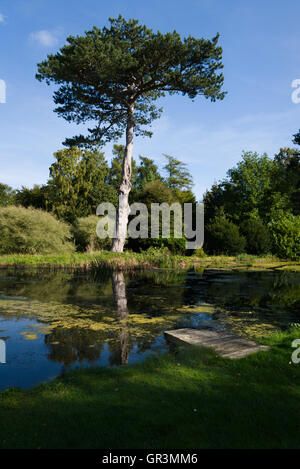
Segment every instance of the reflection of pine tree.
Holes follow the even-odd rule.
[[[129,341],[130,339],[128,328],[126,321],[128,317],[128,312],[126,292],[126,287],[124,275],[122,272],[114,272],[112,275],[112,283],[115,306],[117,310],[117,320],[120,321],[120,328],[118,332],[118,338],[116,346],[112,346],[113,350],[110,359],[110,365],[120,365],[127,364],[129,359],[130,347]]]

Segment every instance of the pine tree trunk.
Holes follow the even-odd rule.
[[[119,191],[119,200],[116,218],[116,226],[115,237],[112,246],[112,252],[123,252],[126,239],[127,232],[128,218],[130,210],[128,199],[131,188],[132,158],[134,130],[134,105],[132,104],[128,110],[127,123],[125,156],[124,154],[123,166],[122,179]]]

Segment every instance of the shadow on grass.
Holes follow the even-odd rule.
[[[194,348],[179,352],[176,356],[168,354],[150,358],[141,364],[115,369],[101,369],[77,370],[60,379],[27,392],[13,390],[0,394],[1,429],[0,434],[0,448],[45,448],[176,449],[227,448],[299,448],[299,367],[289,365],[290,351],[290,339],[276,338],[272,351],[259,353],[241,360],[224,360],[210,350]]]

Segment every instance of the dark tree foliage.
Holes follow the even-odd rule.
[[[242,235],[246,238],[247,243],[246,247],[247,253],[255,255],[259,255],[264,254],[271,252],[272,248],[271,243],[271,238],[267,226],[259,219],[253,218],[255,219],[249,219],[242,223],[240,231]]]
[[[156,181],[162,181],[162,177],[159,173],[158,167],[152,159],[143,156],[139,156],[140,162],[139,166],[137,168],[136,186],[138,190],[143,190],[146,184]]]
[[[290,209],[294,215],[300,215],[300,153],[298,150],[289,148],[281,148],[278,154],[275,155],[274,160],[276,167],[276,177],[274,181],[278,192],[288,198]]]
[[[49,192],[49,185],[38,186],[40,185],[33,185],[35,186],[31,189],[23,186],[21,190],[16,190],[15,200],[16,204],[22,206],[26,208],[31,207],[38,209],[48,210]]]
[[[240,234],[239,227],[225,217],[227,216],[221,211],[205,226],[205,239],[204,250],[211,254],[217,254],[236,255],[245,251],[246,245],[246,238]]]
[[[227,172],[227,177],[220,182],[213,185],[210,191],[206,192],[204,197],[206,216],[207,221],[214,217],[219,209],[223,208],[226,215],[229,219],[235,223],[240,224],[249,218],[259,218],[266,220],[270,211],[270,206],[274,205],[279,200],[277,194],[279,190],[277,186],[277,169],[275,161],[271,159],[265,154],[261,155],[251,152],[243,152],[242,157],[238,164]]]
[[[293,135],[294,139],[293,137],[293,143],[299,145],[300,145],[300,130],[295,134]]]
[[[173,254],[184,254],[185,250],[185,238],[174,238],[173,233],[174,221],[171,213],[171,217],[170,238],[164,238],[160,237],[156,239],[151,239],[151,204],[157,203],[159,204],[166,203],[170,205],[175,202],[179,202],[171,188],[160,178],[152,182],[148,182],[141,191],[137,192],[137,201],[143,203],[147,206],[148,212],[148,229],[149,227],[148,235],[149,235],[148,239],[128,239],[128,248],[137,251],[141,251],[149,249],[150,247],[159,248],[168,248]],[[160,221],[160,228],[161,226],[161,219]]]
[[[247,253],[252,254],[263,254],[271,251],[278,256],[278,248],[274,250],[274,246],[279,244],[279,237],[281,245],[287,245],[294,233],[291,220],[295,220],[295,228],[297,224],[297,217],[300,213],[300,159],[298,150],[282,147],[272,160],[267,156],[249,152],[243,153],[241,161],[236,166],[227,172],[227,178],[219,183],[215,183],[211,189],[204,195],[206,225],[212,224],[221,210],[226,215],[226,219],[230,220],[240,227],[241,232],[247,240]],[[217,241],[209,237],[209,229],[208,233],[207,244],[211,250]],[[274,238],[271,242],[271,233]],[[296,250],[291,248],[290,253]],[[284,220],[282,213],[286,216]]]
[[[1,183],[0,184],[0,206],[6,206],[12,204],[13,204],[14,200],[15,192],[11,187],[5,184]]]

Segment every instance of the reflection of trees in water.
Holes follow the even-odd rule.
[[[97,362],[100,358],[105,341],[107,338],[107,333],[81,328],[59,328],[55,329],[45,337],[45,342],[49,349],[48,358],[59,363],[63,364],[67,367],[77,362],[82,362],[86,360],[90,363]],[[128,313],[125,278],[123,272],[117,272],[112,274],[112,291],[116,310],[115,317],[116,322],[113,325],[110,337],[109,347],[111,351],[110,362],[111,365],[119,365],[128,363],[130,348],[130,337],[126,320],[128,317]]]
[[[226,272],[206,271],[202,276],[192,272],[171,271],[135,272],[130,274],[102,272],[95,274],[77,271],[32,271],[16,272],[0,271],[1,289],[6,296],[23,296],[35,301],[29,307],[25,301],[23,307],[19,301],[14,313],[14,302],[4,301],[0,303],[1,317],[29,317],[29,311],[32,307],[30,316],[48,324],[58,322],[56,328],[46,335],[45,342],[48,346],[50,359],[69,366],[73,363],[87,361],[93,364],[99,360],[106,340],[109,339],[110,363],[116,365],[128,363],[130,351],[134,343],[137,354],[150,348],[162,331],[167,328],[180,326],[180,321],[183,316],[175,316],[177,309],[184,304],[196,305],[202,302],[213,304],[225,308],[225,315],[213,314],[213,320],[224,322],[228,321],[228,314],[239,319],[245,311],[251,311],[251,320],[258,322],[262,320],[272,324],[294,322],[299,321],[300,301],[300,274],[288,272]],[[194,318],[185,313],[186,325]],[[172,321],[166,326],[166,317],[173,314]],[[67,308],[63,315],[62,308]]]
[[[248,311],[254,311],[257,319],[269,320],[270,324],[286,323],[299,319],[300,307],[300,275],[289,272],[220,272],[206,271],[202,277],[186,275],[186,287],[184,295],[185,302],[192,304],[197,304],[197,302],[204,301],[224,308],[233,315],[239,316],[239,312]],[[219,319],[218,314],[215,319]]]
[[[112,352],[110,358],[110,365],[120,365],[127,364],[128,362],[130,350],[130,337],[128,327],[126,320],[128,317],[128,312],[126,292],[126,285],[124,276],[123,272],[113,272],[112,275],[112,283],[114,300],[117,313],[117,318],[120,323],[120,327],[119,331],[114,334],[114,338],[111,343],[111,347]]]
[[[182,289],[178,287],[178,280],[182,281],[185,277],[180,273],[170,273],[162,275],[162,285],[159,284],[159,275],[155,273],[146,273],[140,276],[129,275],[130,294],[127,296],[125,276],[123,272],[113,272],[110,278],[110,302],[113,296],[115,308],[109,315],[114,318],[109,331],[94,331],[87,328],[72,327],[68,328],[58,327],[46,337],[46,342],[50,350],[49,358],[60,363],[64,363],[68,366],[74,363],[83,361],[96,362],[100,357],[105,341],[109,339],[108,344],[110,352],[109,365],[122,365],[128,363],[130,352],[134,343],[136,347],[136,353],[141,353],[151,348],[157,337],[165,329],[163,325],[164,318],[177,309],[182,303]],[[131,316],[129,323],[128,296],[130,300],[131,309],[136,315],[141,317],[141,324]],[[161,324],[154,322],[150,318],[159,318],[163,319]],[[143,334],[136,334],[135,327],[143,329]],[[99,313],[99,325],[103,319]],[[148,322],[143,324],[146,316]],[[84,314],[84,305],[81,310]],[[94,317],[94,321],[98,320]]]
[[[199,300],[211,302],[229,307],[231,305],[235,308],[242,307],[247,305],[254,306],[264,306],[269,303],[271,298],[276,299],[276,303],[281,303],[281,298],[286,297],[284,302],[286,305],[298,303],[300,299],[300,276],[294,279],[297,281],[293,283],[293,275],[287,277],[283,273],[249,272],[230,273],[228,272],[205,272],[202,277],[194,276],[186,276],[186,289],[184,295],[185,301],[194,304]]]
[[[129,286],[127,296],[131,309],[137,313],[145,313],[155,317],[163,316],[175,310],[182,305],[183,289],[185,282],[186,273],[182,271],[141,271],[128,274],[128,282]]]
[[[132,271],[128,272],[126,276],[128,280],[132,281],[136,280],[140,284],[148,284],[152,287],[156,285],[160,287],[169,287],[173,285],[177,285],[184,282],[186,275],[186,271],[172,270],[139,270],[137,271]]]
[[[56,328],[49,334],[45,336],[45,343],[49,349],[48,358],[53,361],[63,364],[67,367],[77,362],[82,362],[86,360],[90,363],[98,361],[100,357],[105,338],[100,336],[98,332],[79,328],[72,328],[68,329],[64,328]]]
[[[107,303],[108,306],[112,306],[112,300],[111,281],[109,272],[105,271],[96,273],[78,270],[50,270],[46,269],[32,270],[15,270],[0,271],[1,286],[6,292],[7,295],[25,297],[31,300],[44,302],[46,297],[47,302],[53,302],[65,304],[77,304],[81,302],[88,303],[92,303],[101,296],[102,304]]]
[[[274,280],[273,289],[270,295],[271,300],[274,304],[292,309],[293,311],[298,313],[298,319],[300,312],[300,274],[296,275],[289,272],[282,272],[280,276],[276,276]]]
[[[182,289],[177,287],[184,281],[185,276],[185,272],[167,271],[163,272],[151,271],[144,271],[140,272],[131,272],[126,275],[126,279],[123,272],[113,272],[112,277],[113,292],[115,307],[117,311],[117,318],[120,323],[119,329],[115,334],[109,345],[112,352],[110,359],[110,365],[122,365],[128,363],[130,352],[134,343],[137,354],[142,353],[150,349],[155,342],[157,338],[165,329],[164,327],[156,327],[155,322],[151,326],[151,318],[157,318],[161,317],[164,322],[164,317],[177,310],[182,304]],[[130,310],[142,318],[146,316],[149,320],[147,330],[145,327],[143,336],[131,336],[129,326],[127,320],[129,316],[128,303],[130,304]],[[126,280],[129,285],[128,292],[126,291]]]
[[[223,302],[228,307],[232,306],[237,309],[246,307],[256,309],[271,309],[274,313],[274,319],[278,311],[282,313],[282,307],[288,312],[292,314],[300,302],[300,282],[299,275],[296,277],[293,273],[275,272],[248,272],[241,274],[228,274],[219,277],[221,281],[217,282],[218,278],[209,279],[209,292],[210,296],[216,298],[219,302]]]
[[[183,294],[185,303],[195,304],[199,298],[214,303],[236,308],[245,306],[256,307],[263,307],[268,304],[278,305],[295,311],[300,309],[300,274],[289,272],[219,272],[207,271],[201,276],[183,272],[171,271],[151,271],[135,272],[125,275],[130,287],[128,291],[128,301],[133,311],[154,313],[178,306],[182,301]],[[36,270],[23,270],[10,268],[0,271],[1,289],[5,295],[24,297],[34,301],[51,302],[66,304],[96,304],[101,297],[101,305],[109,308],[113,306],[111,274],[105,270],[94,273],[77,270],[73,271],[63,270],[56,271],[44,269]]]

